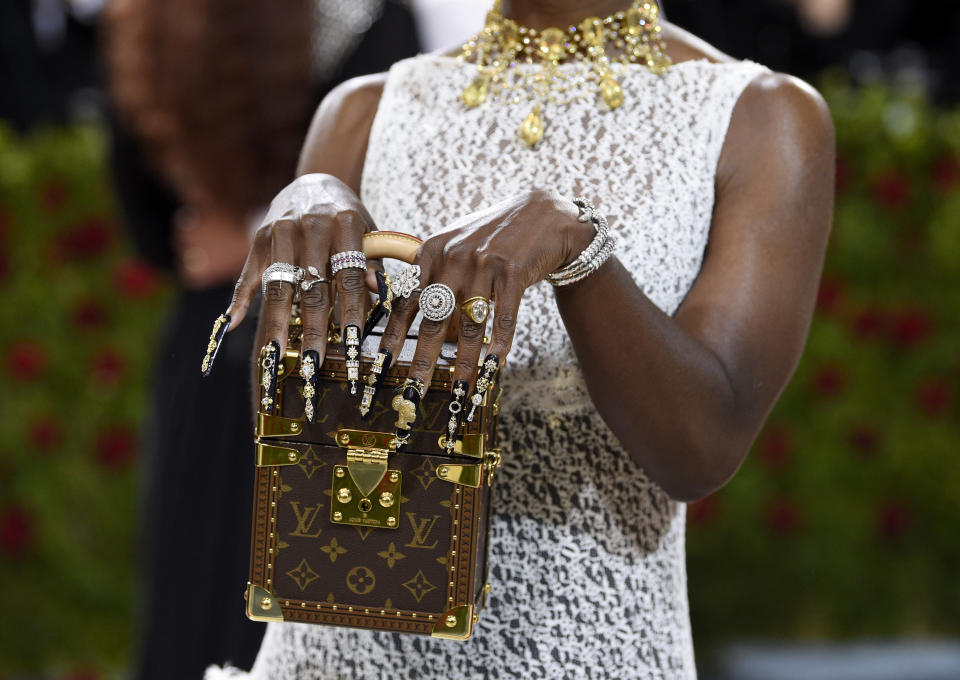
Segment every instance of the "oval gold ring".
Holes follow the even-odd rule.
[[[474,296],[465,301],[460,307],[461,311],[472,321],[477,324],[484,324],[490,312],[491,305],[491,301],[485,297],[479,296]]]

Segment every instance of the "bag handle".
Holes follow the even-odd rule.
[[[409,264],[413,263],[419,250],[422,240],[414,236],[394,231],[376,231],[365,233],[362,240],[362,249],[368,259],[390,258],[400,260]]]

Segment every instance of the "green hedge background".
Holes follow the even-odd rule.
[[[821,83],[838,125],[837,216],[809,342],[800,366],[739,474],[726,488],[689,508],[689,584],[695,639],[701,652],[723,641],[747,637],[795,640],[890,636],[939,636],[960,634],[960,467],[955,462],[960,446],[960,323],[960,112],[935,111],[921,98],[900,95],[880,86],[854,90],[838,76]],[[0,674],[43,673],[45,677],[85,680],[117,675],[126,666],[131,643],[135,577],[137,439],[149,377],[149,360],[171,290],[168,282],[131,254],[115,212],[105,165],[105,137],[95,126],[78,126],[19,137],[0,127],[0,526],[0,573],[5,601],[0,622]]]

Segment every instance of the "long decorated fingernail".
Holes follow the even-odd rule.
[[[262,349],[260,354],[261,382],[262,390],[261,405],[264,413],[272,413],[274,409],[279,365],[279,343],[271,340]]]
[[[424,382],[418,378],[413,379],[407,378],[399,394],[395,396],[392,402],[392,406],[398,415],[395,425],[397,429],[395,437],[396,441],[396,450],[400,451],[409,441],[417,415],[417,410],[425,392]]]
[[[318,392],[317,388],[318,378],[319,356],[318,352],[314,350],[307,350],[303,352],[300,367],[300,374],[304,381],[303,389],[304,407],[304,414],[308,423],[313,424],[316,420],[316,412],[318,401]]]
[[[463,411],[467,387],[467,382],[463,380],[458,380],[453,383],[451,394],[451,399],[448,406],[449,416],[447,424],[447,433],[445,445],[446,451],[449,454],[454,452],[456,437]]]
[[[360,328],[356,325],[349,325],[345,327],[344,339],[345,361],[347,377],[350,387],[350,395],[357,395],[357,384],[359,379],[360,353]]]
[[[476,382],[474,393],[471,397],[471,408],[467,418],[467,422],[473,422],[476,410],[483,402],[484,396],[486,392],[492,384],[493,378],[499,366],[499,358],[495,355],[487,355],[483,363],[480,374]]]
[[[209,375],[212,369],[215,358],[231,321],[230,315],[226,314],[221,314],[214,322],[213,327],[202,363],[202,375],[205,377]]]
[[[382,383],[392,361],[392,353],[387,350],[382,350],[377,355],[371,367],[371,371],[364,380],[364,386],[359,409],[362,419],[366,420],[371,412],[374,400],[377,392]]]
[[[375,273],[378,289],[378,300],[368,314],[361,336],[361,342],[370,334],[384,315],[392,311],[392,304],[393,296],[390,277],[378,269]]]

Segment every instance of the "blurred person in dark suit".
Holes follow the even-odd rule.
[[[723,50],[741,58],[748,58],[805,78],[815,78],[828,66],[842,66],[850,69],[855,79],[866,79],[887,76],[898,80],[905,70],[941,103],[957,102],[960,96],[960,4],[951,0],[672,0],[667,8],[671,20],[687,28]]]
[[[248,364],[253,342],[251,327],[239,330],[217,358],[218,371],[201,381],[197,348],[206,345],[210,320],[225,308],[247,252],[251,232],[271,197],[293,177],[297,154],[313,110],[326,91],[345,78],[385,69],[394,61],[417,53],[414,23],[405,6],[382,0],[295,0],[279,5],[269,0],[115,0],[108,9],[106,45],[114,98],[112,161],[121,208],[140,253],[155,265],[175,272],[180,287],[156,358],[152,405],[145,434],[142,467],[141,602],[135,678],[198,679],[207,665],[227,661],[248,668],[257,652],[264,627],[244,618],[242,597],[247,575],[253,470],[252,457]]]

